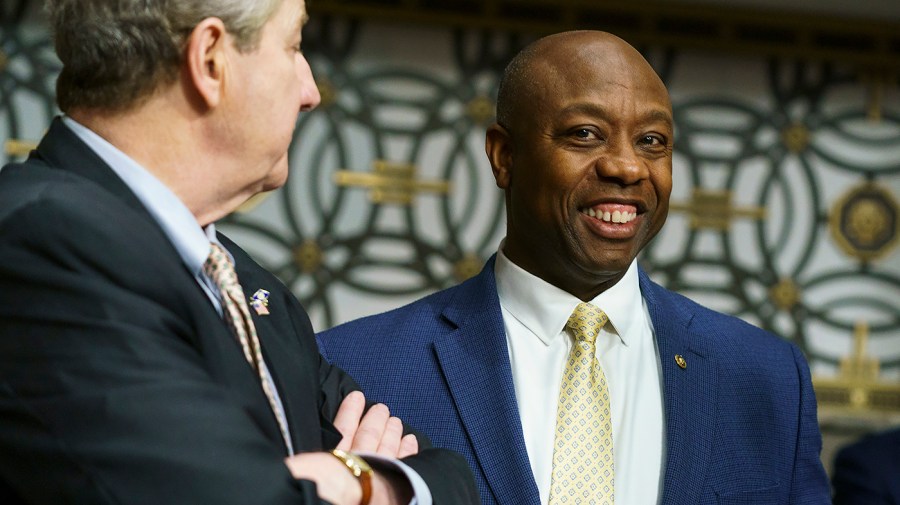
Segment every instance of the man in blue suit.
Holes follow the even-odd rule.
[[[369,396],[427,433],[436,445],[460,451],[474,469],[483,503],[507,505],[574,503],[664,504],[829,504],[829,485],[819,457],[821,442],[808,366],[797,347],[738,319],[708,310],[652,282],[636,263],[636,256],[664,225],[672,183],[673,115],[666,87],[639,52],[619,38],[603,32],[581,31],[547,36],[524,49],[506,68],[498,92],[497,122],[486,131],[486,151],[498,186],[506,192],[507,236],[479,276],[396,310],[345,324],[318,335],[323,356],[352,373]],[[576,328],[579,320],[594,327],[595,341],[583,337]],[[572,451],[573,439],[586,444]],[[581,317],[583,307],[597,316]]]

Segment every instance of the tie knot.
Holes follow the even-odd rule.
[[[224,282],[228,283],[237,282],[233,263],[227,252],[219,244],[211,243],[211,250],[207,259],[203,266],[204,273],[210,277],[215,282],[220,285]]]
[[[587,302],[581,302],[575,309],[570,316],[566,325],[572,332],[577,341],[585,341],[593,345],[602,328],[608,321],[608,316],[601,310],[597,307]]]

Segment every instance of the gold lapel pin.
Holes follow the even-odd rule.
[[[687,365],[686,361],[682,355],[678,354],[677,353],[674,357],[677,364],[681,369],[686,369]]]
[[[270,314],[268,308],[270,292],[263,289],[259,289],[251,296],[250,304],[259,316]]]

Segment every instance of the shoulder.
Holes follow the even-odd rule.
[[[361,333],[371,334],[376,329],[381,330],[371,337],[386,336],[385,327],[390,328],[392,334],[399,335],[405,333],[401,330],[406,327],[413,327],[425,324],[433,325],[441,319],[441,314],[448,303],[452,303],[459,290],[459,286],[454,286],[426,296],[401,307],[377,314],[350,321],[320,333],[320,337],[326,342],[337,340]]]

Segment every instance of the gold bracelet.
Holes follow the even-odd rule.
[[[360,505],[368,505],[372,494],[372,487],[373,471],[366,461],[361,457],[355,454],[346,452],[339,449],[335,449],[330,453],[340,460],[351,472],[361,486],[362,494]]]

